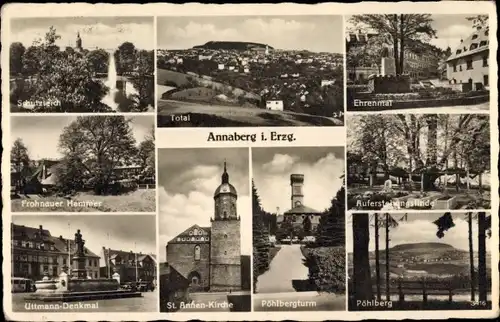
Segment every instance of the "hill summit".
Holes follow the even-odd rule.
[[[269,50],[273,50],[274,48],[268,45],[260,43],[247,42],[233,41],[210,41],[202,45],[195,46],[192,48],[199,49],[224,50],[240,50],[245,51],[243,50],[261,49],[265,49],[267,45]]]
[[[438,251],[449,250],[454,250],[455,248],[451,245],[443,243],[435,242],[423,242],[419,243],[411,243],[396,245],[389,250],[394,251],[410,251],[414,250],[419,249],[419,250],[428,249],[430,252],[440,250]]]

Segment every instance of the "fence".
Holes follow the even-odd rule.
[[[155,189],[156,187],[156,185],[154,184],[138,184],[138,189]]]

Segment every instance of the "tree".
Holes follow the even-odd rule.
[[[109,111],[110,109],[101,102],[107,90],[102,82],[93,78],[94,72],[86,55],[61,52],[55,43],[60,37],[54,28],[50,27],[43,40],[37,41],[27,49],[23,57],[23,64],[24,74],[31,76],[33,90],[29,99],[34,98],[34,100],[47,103],[43,106],[38,106],[33,109],[34,112],[44,111],[63,112],[84,112]]]
[[[87,56],[92,70],[96,73],[106,73],[108,68],[109,60],[109,56],[110,54],[106,51],[102,49],[97,49],[89,52]]]
[[[470,212],[467,214],[468,228],[468,234],[469,250],[470,272],[470,276],[471,284],[470,282],[471,294],[471,301],[475,301],[475,272],[474,261],[473,240],[473,227],[472,223],[473,219],[473,214],[474,213]]]
[[[357,67],[366,66],[370,66],[375,65],[380,69],[380,60],[384,55],[384,47],[387,43],[386,38],[380,35],[370,36],[364,44],[360,45],[349,46],[346,56],[346,64],[355,71]]]
[[[128,74],[132,72],[134,68],[136,59],[136,49],[133,43],[129,42],[123,42],[114,53],[116,62],[117,69],[117,73],[121,75],[124,74]]]
[[[316,244],[320,246],[336,246],[345,245],[345,189],[343,185],[339,190],[336,195],[331,201],[331,205],[322,215],[316,233]]]
[[[154,106],[154,52],[152,51],[141,50],[136,53],[135,69],[135,75],[132,79],[132,83],[137,92],[135,95],[136,105],[132,110],[143,111],[147,110],[148,106]]]
[[[258,276],[268,269],[269,265],[269,233],[262,216],[263,211],[257,189],[253,181],[252,182],[252,200],[253,222],[253,257],[254,261],[253,268],[253,278],[254,292],[257,291],[256,285]]]
[[[22,73],[23,69],[23,56],[26,50],[22,43],[18,42],[15,42],[10,45],[10,51],[9,55],[10,63],[10,74],[13,75],[18,75]]]
[[[396,74],[400,75],[404,73],[404,64],[405,60],[404,56],[407,44],[414,41],[427,42],[431,37],[435,37],[436,32],[431,25],[432,19],[430,14],[390,14],[382,15],[373,14],[369,15],[355,15],[351,18],[352,22],[366,26],[376,31],[381,36],[385,37],[391,45],[392,44],[396,70]]]
[[[81,160],[80,165],[84,168],[90,183],[93,187],[95,195],[106,194],[112,179],[114,170],[117,166],[130,164],[134,155],[136,154],[135,141],[128,120],[123,116],[81,116],[68,126],[64,128],[59,140],[59,148],[65,157],[69,157],[74,154],[78,156]]]
[[[487,227],[486,212],[478,212],[478,301],[486,303],[487,299],[487,285],[488,281],[487,277],[486,256],[486,233]]]
[[[143,170],[143,175],[149,177],[155,177],[155,149],[154,132],[153,135],[150,134],[146,136],[144,140],[139,144],[138,148],[138,152],[137,156],[139,164]]]
[[[352,280],[354,298],[356,301],[361,300],[373,300],[373,294],[369,256],[369,215],[365,213],[359,213],[352,216],[352,225],[354,241],[353,244],[353,282]]]
[[[54,173],[51,175],[55,176],[55,183],[61,193],[66,194],[73,194],[78,191],[82,190],[84,186],[86,177],[86,170],[79,155],[75,153],[69,153],[64,156],[60,162],[54,166],[51,170]]]
[[[27,147],[23,143],[22,139],[18,138],[14,141],[10,154],[10,160],[11,164],[15,167],[16,172],[20,172],[24,169],[23,168],[28,166],[30,160]]]

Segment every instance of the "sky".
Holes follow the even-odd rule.
[[[202,45],[209,41],[242,41],[264,43],[276,49],[293,50],[307,50],[315,52],[328,52],[339,53],[343,52],[343,20],[341,15],[312,15],[308,16],[207,16],[185,17],[157,17],[158,49],[187,49],[197,45]]]
[[[154,215],[121,215],[117,214],[107,215],[41,215],[21,215],[13,216],[12,222],[17,225],[23,225],[29,227],[37,228],[41,225],[50,232],[51,235],[56,237],[61,236],[65,238],[74,240],[74,235],[79,228],[86,247],[99,256],[103,246],[110,249],[118,250],[140,252],[150,254],[156,254],[156,219]]]
[[[229,182],[234,186],[238,193],[237,206],[237,212],[241,219],[241,240],[242,254],[250,255],[252,251],[252,229],[251,206],[249,176],[249,161],[247,148],[203,148],[201,149],[158,149],[158,178],[159,204],[160,262],[166,261],[166,246],[169,241],[190,227],[196,224],[202,227],[210,227],[210,218],[214,218],[214,201],[213,196],[214,192],[221,182],[224,159],[227,163],[227,171],[229,175]]]
[[[62,48],[69,46],[75,47],[77,32],[80,32],[83,48],[93,49],[96,47],[107,49],[115,49],[124,42],[132,42],[137,48],[149,50],[154,50],[154,38],[153,17],[64,17],[59,18],[17,18],[11,20],[10,38],[11,42],[21,42],[26,47],[31,45],[35,39],[42,38],[52,25],[61,38],[55,43]]]
[[[444,50],[449,46],[453,50],[459,45],[461,39],[466,39],[474,30],[472,27],[472,22],[465,19],[473,15],[453,14],[447,14],[445,15],[432,15],[433,23],[432,21],[432,26],[436,31],[436,39],[432,39],[430,42],[434,45]],[[355,29],[355,26],[351,23],[349,21],[350,16],[346,16],[346,30]]]
[[[333,198],[342,185],[341,177],[345,167],[343,147],[291,147],[276,148],[252,148],[252,173],[255,185],[260,198],[262,207],[268,212],[275,213],[278,206],[281,214],[291,208],[291,197],[290,174],[304,174],[304,205],[319,211],[323,211],[329,207]]]
[[[53,159],[62,157],[58,149],[59,138],[62,133],[63,129],[75,120],[77,116],[56,115],[52,116],[11,116],[11,145],[19,137],[27,148],[30,159],[37,160],[45,158],[49,159]],[[154,124],[154,116],[143,115],[137,116],[126,117],[132,120],[131,126],[134,137],[138,143],[144,139],[145,135],[147,135]]]
[[[444,237],[440,239],[436,236],[437,227],[433,222],[445,213],[408,213],[408,222],[400,222],[398,227],[391,229],[389,234],[390,238],[390,247],[407,243],[430,242],[436,242],[448,244],[460,250],[468,250],[468,224],[464,213],[452,213],[454,225],[456,226],[444,232]],[[348,217],[346,231],[346,239],[348,247],[348,251],[352,253],[352,233],[352,218]],[[477,220],[473,220],[473,242],[475,251],[477,251],[478,227]],[[374,227],[370,227],[370,242],[369,247],[371,252],[375,250],[374,231]],[[378,230],[380,241],[385,240],[385,227]],[[397,214],[391,214],[393,218],[399,221],[405,214],[399,213]],[[385,244],[381,241],[380,249],[385,249]],[[488,240],[486,249],[489,251]]]

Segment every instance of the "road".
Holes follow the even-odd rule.
[[[29,293],[12,293],[12,311],[15,312],[158,312],[158,291],[156,290],[153,292],[144,292],[140,298],[129,298],[102,300],[73,302],[68,302],[72,305],[85,304],[90,304],[88,308],[78,308],[65,306],[62,302],[58,302],[28,301],[24,299]],[[40,305],[47,304],[45,307],[36,307]]]
[[[205,127],[220,126],[309,126],[313,125],[320,126],[343,126],[342,120],[320,116],[284,111],[277,111],[237,106],[211,105],[204,103],[197,103],[159,99],[158,105],[159,126],[201,126]],[[190,115],[190,122],[181,122],[184,124],[175,124],[171,119],[171,115]]]
[[[292,282],[294,280],[308,280],[308,268],[303,263],[303,256],[299,245],[282,245],[280,250],[271,262],[268,270],[258,277],[257,286],[257,291],[259,294],[266,293],[276,293],[295,292]]]

